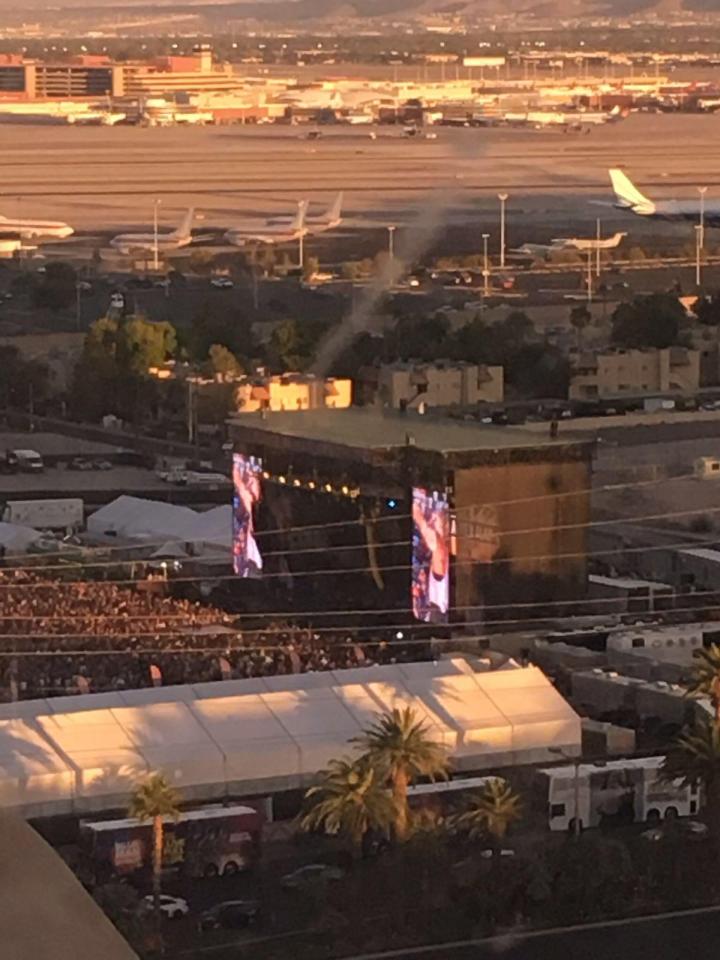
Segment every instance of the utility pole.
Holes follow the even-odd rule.
[[[593,273],[592,268],[593,264],[592,249],[590,246],[587,252],[588,253],[587,272],[587,300],[589,305],[592,304],[593,296]]]
[[[701,259],[702,243],[703,229],[701,224],[695,225],[696,239],[696,286],[699,288],[702,282]]]
[[[601,222],[599,217],[596,222],[596,276],[598,279],[601,275]]]
[[[161,200],[157,198],[154,202],[153,235],[153,268],[156,273],[159,269],[158,244],[158,208]]]
[[[489,296],[489,280],[490,274],[489,265],[488,248],[489,234],[486,233],[482,234],[483,244],[483,264],[484,262],[483,275],[484,283],[483,288],[485,297]]]
[[[700,196],[699,220],[700,232],[700,240],[701,250],[704,250],[705,228],[705,195],[708,189],[705,185],[697,188]]]
[[[506,202],[508,198],[508,193],[499,193],[498,197],[501,206],[500,213],[500,268],[505,269],[506,237]]]

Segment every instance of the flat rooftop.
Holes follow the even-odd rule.
[[[269,413],[265,416],[241,413],[230,420],[234,429],[257,431],[299,439],[362,449],[388,449],[404,447],[409,443],[419,449],[447,453],[480,450],[518,449],[575,445],[583,445],[584,441],[562,435],[562,425],[557,439],[550,439],[549,425],[544,433],[529,431],[521,427],[488,425],[428,415],[406,414],[395,412],[382,413],[364,408],[351,408],[342,410],[324,409],[304,411]]]

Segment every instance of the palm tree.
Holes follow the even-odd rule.
[[[340,759],[331,761],[321,776],[321,781],[305,793],[306,809],[300,816],[300,825],[303,830],[309,831],[322,827],[329,834],[346,833],[350,838],[357,853],[361,850],[364,837],[370,831],[388,832],[394,820],[394,807],[391,795],[374,768],[361,760]]]
[[[407,793],[409,784],[418,777],[446,778],[448,774],[448,759],[445,747],[440,743],[430,739],[426,723],[420,720],[412,707],[405,707],[382,715],[354,741],[364,751],[362,759],[371,767],[381,773],[390,785],[394,806],[394,834],[400,840],[404,840],[408,833],[408,808]]]
[[[160,911],[161,877],[163,861],[164,817],[178,818],[179,810],[180,796],[161,773],[155,773],[137,786],[132,795],[128,809],[129,816],[144,822],[152,820],[152,839],[153,853],[152,868],[153,890],[153,908],[157,929],[160,930],[161,916]]]
[[[494,859],[498,859],[502,842],[511,824],[522,818],[522,802],[520,797],[512,791],[510,784],[502,778],[492,778],[487,781],[482,790],[469,797],[467,803],[467,809],[453,818],[453,826],[458,830],[467,833],[470,839],[489,836],[492,846]]]
[[[704,790],[706,816],[717,838],[720,838],[720,728],[718,724],[707,719],[701,719],[691,728],[686,729],[673,744],[664,761],[662,768],[662,776],[665,781],[680,780],[684,786],[696,787],[700,784]]]
[[[720,646],[713,644],[708,648],[695,651],[694,655],[698,662],[694,669],[692,678],[687,687],[688,695],[696,697],[709,697],[715,713],[715,725],[720,727]]]

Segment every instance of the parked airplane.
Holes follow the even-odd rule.
[[[178,227],[174,231],[159,233],[155,236],[154,232],[134,234],[130,233],[118,235],[110,241],[110,246],[126,255],[137,251],[154,253],[156,247],[159,252],[171,251],[189,245],[193,240],[191,231],[194,214],[194,209],[190,208]]]
[[[617,248],[627,233],[619,232],[610,237],[598,239],[594,238],[555,238],[548,244],[539,244],[527,243],[517,248],[509,252],[519,256],[528,256],[539,257],[546,256],[554,252],[565,250],[592,251]]]
[[[618,232],[607,238],[561,238],[553,239],[551,242],[554,249],[575,249],[583,251],[587,250],[612,249],[618,247],[622,240],[627,236],[627,232]]]
[[[0,235],[8,234],[25,239],[47,238],[52,239],[64,239],[74,234],[74,229],[66,223],[60,222],[23,219],[12,219],[0,215]]]
[[[547,127],[577,128],[589,126],[597,126],[617,121],[624,118],[625,114],[616,105],[610,112],[600,111],[585,111],[579,110],[567,111],[543,110],[528,111],[524,113],[507,113],[502,116],[502,121],[509,126],[532,127],[538,128]]]
[[[305,218],[308,205],[307,201],[300,201],[298,205],[297,213],[294,217],[286,222],[275,222],[267,221],[256,226],[230,228],[225,234],[225,242],[237,246],[255,242],[271,244],[279,244],[294,241],[306,235]]]
[[[720,201],[702,203],[700,199],[653,201],[644,195],[620,169],[614,168],[608,170],[615,195],[615,207],[628,210],[637,215],[673,221],[693,221],[699,223],[703,212],[705,225],[720,227]]]
[[[315,234],[333,229],[342,223],[342,213],[343,193],[339,192],[333,202],[323,214],[306,215],[304,219],[305,232],[309,235]],[[268,225],[281,225],[290,226],[295,218],[287,217],[279,217],[266,220]]]

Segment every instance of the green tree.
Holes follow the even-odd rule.
[[[213,344],[210,348],[208,352],[209,367],[212,374],[219,374],[225,377],[233,377],[242,374],[243,368],[234,355],[228,348],[220,344]]]
[[[486,837],[490,840],[494,863],[499,864],[502,842],[510,826],[522,818],[522,802],[519,796],[514,793],[509,783],[501,778],[491,778],[485,785],[482,790],[469,797],[466,809],[454,817],[452,825],[459,831],[467,833],[471,840]]]
[[[710,647],[694,651],[694,657],[696,661],[690,680],[687,685],[688,695],[695,697],[708,697],[713,707],[716,727],[720,728],[720,646],[713,643]]]
[[[13,406],[27,409],[32,401],[33,405],[46,398],[50,391],[50,377],[48,368],[38,361],[25,359],[16,346],[0,346],[0,403],[4,406]]]
[[[306,807],[300,818],[300,827],[306,831],[322,828],[329,834],[345,834],[350,838],[356,854],[360,852],[364,838],[370,831],[387,835],[394,819],[394,806],[391,794],[377,770],[362,760],[332,760],[321,776],[320,782],[309,789],[305,795]]]
[[[160,903],[163,859],[164,825],[165,818],[178,819],[180,796],[161,773],[154,773],[134,789],[128,808],[128,815],[143,822],[152,821],[152,876],[153,908],[156,926],[159,931],[161,922]]]
[[[250,360],[256,356],[259,349],[254,337],[252,324],[245,316],[238,312],[221,311],[216,305],[206,302],[192,318],[185,343],[190,359],[198,363],[204,362],[212,346],[219,345],[227,348],[247,369]]]
[[[582,343],[582,333],[592,320],[592,315],[589,309],[584,305],[575,305],[570,312],[570,322],[577,334],[577,344],[579,350]]]
[[[76,293],[77,275],[75,269],[69,264],[62,262],[47,263],[43,277],[35,288],[33,294],[36,305],[42,307],[47,307],[53,310],[65,309],[75,303]]]
[[[720,293],[716,293],[711,296],[700,298],[694,309],[699,323],[706,325],[716,326],[720,324]]]
[[[635,298],[632,302],[620,304],[613,313],[611,339],[614,344],[628,348],[666,348],[677,343],[680,330],[686,318],[685,310],[676,297],[669,294],[658,293]]]
[[[448,762],[447,751],[442,744],[431,739],[427,725],[420,719],[412,708],[406,707],[382,715],[354,741],[363,752],[363,759],[386,778],[391,788],[394,806],[394,832],[397,839],[404,840],[408,834],[409,815],[407,794],[409,785],[419,777],[435,778],[448,776]]]
[[[117,322],[116,341],[116,360],[122,372],[144,377],[151,366],[159,366],[174,354],[177,344],[176,331],[170,323],[150,321],[140,315],[130,315]]]
[[[505,372],[506,382],[514,388],[521,396],[531,398],[567,398],[570,375],[570,366],[567,357],[556,347],[546,343],[540,344],[527,344],[512,354],[505,364]]]
[[[673,744],[663,763],[662,770],[663,779],[670,781],[678,779],[686,786],[702,786],[705,797],[705,814],[716,840],[720,841],[720,727],[709,719],[702,718],[684,731]]]

